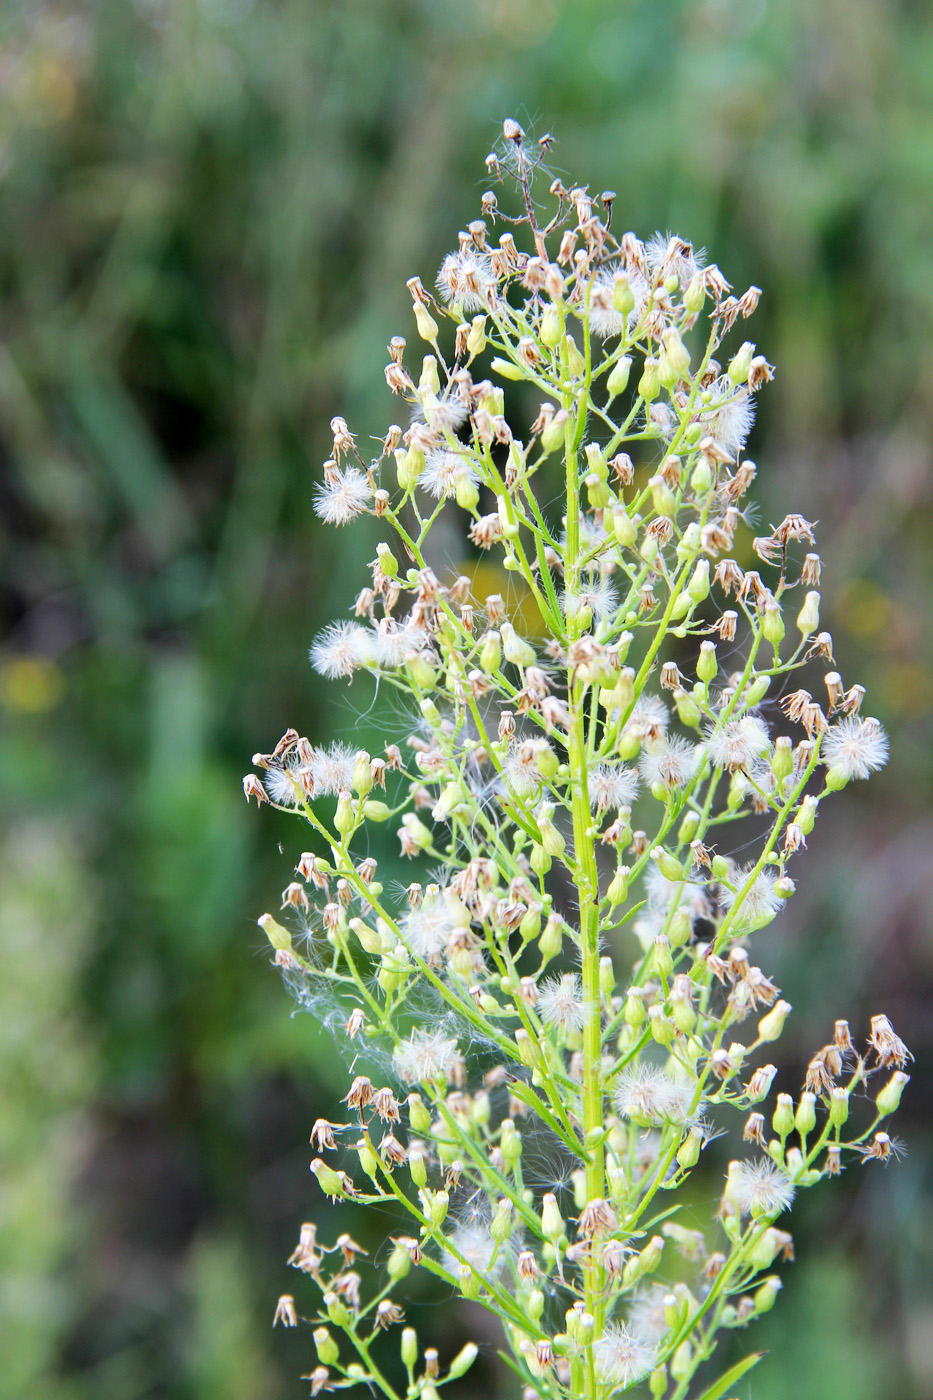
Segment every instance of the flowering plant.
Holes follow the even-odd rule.
[[[848,1158],[887,1160],[897,1147],[879,1125],[899,1104],[909,1053],[884,1016],[873,1017],[867,1050],[858,1050],[843,1019],[809,1063],[803,1092],[765,1107],[776,1071],[766,1058],[792,1009],[745,945],[782,912],[822,799],[883,765],[888,743],[877,720],[862,717],[863,687],[843,684],[819,619],[820,562],[810,522],[793,513],[752,544],[762,571],[742,568],[732,555],[755,465],[742,456],[757,393],[774,371],[749,341],[722,351],[761,295],[754,286],[740,296],[683,238],[612,233],[613,196],[551,183],[552,214],[545,224],[531,190],[547,149],[508,120],[489,171],[518,188],[519,213],[508,217],[492,192],[438,273],[438,298],[410,280],[416,331],[429,348],[415,380],[404,365],[405,340],[393,338],[385,379],[411,414],[369,462],[339,417],[316,508],[334,526],[369,512],[387,528],[351,620],[334,622],[312,645],[312,663],[328,678],[368,673],[404,697],[415,731],[377,756],[287,733],[244,782],[246,795],[296,814],[314,837],[282,899],[290,920],[259,919],[299,1003],[342,1005],[338,1030],[363,1062],[346,1095],[348,1123],[315,1122],[313,1172],[327,1197],[393,1205],[404,1220],[368,1293],[355,1263],[363,1252],[348,1233],[326,1246],[309,1223],[289,1261],[315,1285],[313,1394],[361,1383],[399,1400],[381,1352],[402,1316],[401,1281],[416,1267],[497,1315],[526,1397],[607,1397],[645,1383],[653,1396],[685,1397],[723,1330],[742,1328],[773,1306],[793,1240],[778,1222],[798,1191],[840,1171]],[[716,1219],[703,1231],[685,1223],[688,1178],[729,1111],[744,1115],[743,1155],[730,1163]],[[478,599],[470,576],[442,578],[431,531],[464,518],[476,549],[494,554],[508,588]],[[430,1400],[474,1361],[472,1344],[446,1365],[405,1326],[399,1343],[408,1396]],[[421,878],[393,897],[364,843],[371,823],[391,823]],[[515,396],[514,425],[533,392],[541,402],[521,441],[505,416],[506,390]],[[849,1118],[877,1070],[890,1071],[863,1123]],[[759,1357],[754,1351],[705,1392],[720,1397]],[[790,678],[822,664],[824,701]],[[282,1296],[276,1320],[298,1322],[293,1296]],[[511,223],[528,247],[507,231],[490,243],[490,222]],[[744,862],[726,853],[738,822]],[[554,509],[552,468],[559,463],[564,488]],[[453,322],[453,350],[441,345],[443,320]]]

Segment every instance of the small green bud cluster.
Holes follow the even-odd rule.
[[[776,1072],[766,1060],[792,1009],[746,945],[785,911],[822,800],[884,764],[888,744],[877,720],[862,717],[863,687],[843,685],[820,623],[820,566],[811,523],[793,513],[752,544],[760,570],[739,564],[742,502],[757,473],[743,449],[771,365],[733,330],[756,309],[758,289],[737,296],[686,240],[610,232],[611,199],[553,181],[551,220],[540,223],[529,187],[541,151],[510,121],[489,171],[518,182],[527,248],[509,230],[490,241],[499,201],[492,192],[442,265],[434,297],[416,277],[409,282],[421,364],[395,336],[384,375],[410,426],[388,428],[378,458],[366,462],[340,417],[316,504],[335,527],[368,513],[385,528],[351,618],[335,622],[313,643],[311,661],[327,677],[374,676],[412,716],[378,755],[287,733],[244,782],[246,796],[294,814],[310,835],[281,917],[259,920],[290,987],[310,1005],[321,987],[346,1004],[345,1034],[361,1067],[381,1064],[382,1085],[359,1073],[346,1096],[348,1123],[315,1123],[313,1172],[325,1196],[393,1208],[399,1225],[368,1271],[382,1275],[365,1303],[360,1247],[345,1233],[326,1250],[308,1225],[290,1262],[316,1286],[314,1392],[359,1381],[393,1398],[377,1353],[404,1312],[392,1299],[415,1267],[498,1316],[527,1394],[597,1398],[649,1381],[652,1395],[684,1394],[721,1328],[745,1325],[774,1306],[792,1239],[774,1224],[799,1190],[839,1171],[845,1158],[888,1160],[898,1146],[878,1125],[899,1106],[909,1053],[884,1016],[874,1017],[867,1052],[856,1054],[845,1021],[811,1060],[802,1094],[767,1104]],[[743,1114],[749,1155],[730,1163],[712,1239],[669,1208],[728,1111]],[[404,1327],[399,1345],[411,1395],[432,1397],[473,1362],[471,1345],[445,1366]],[[390,827],[419,876],[397,898],[369,848],[375,827]],[[444,518],[444,557],[458,525],[476,553],[458,574],[441,568],[432,532]],[[650,1278],[663,1299],[663,1322],[646,1332],[632,1301]],[[572,1171],[558,1190],[528,1166],[548,1150]],[[516,417],[513,384],[541,400],[532,422]],[[823,666],[822,688],[785,684],[801,668]],[[853,1123],[879,1068],[872,1121]],[[731,823],[743,819],[743,861],[729,852]],[[293,1298],[279,1320],[298,1321]]]

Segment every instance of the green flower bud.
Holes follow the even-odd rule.
[[[528,908],[519,925],[519,933],[523,942],[527,942],[539,935],[541,928],[541,906],[534,904]]]
[[[691,489],[698,496],[705,496],[712,488],[714,479],[710,462],[705,453],[701,453],[696,462],[691,473],[690,480]]]
[[[463,1376],[473,1364],[478,1354],[478,1347],[470,1341],[458,1353],[450,1365],[448,1372],[448,1379],[457,1379]]]
[[[701,645],[697,668],[697,677],[708,686],[716,677],[718,670],[718,665],[715,644],[709,641],[704,641]]]
[[[678,844],[688,844],[694,840],[700,821],[699,813],[691,809],[684,816],[678,830]]]
[[[556,914],[552,913],[548,918],[538,942],[539,951],[546,962],[560,953],[563,941],[563,928],[561,918]]]
[[[377,557],[379,566],[383,574],[388,578],[394,579],[398,577],[399,568],[398,563],[389,545],[381,541],[377,545]]]
[[[663,1254],[664,1242],[663,1238],[659,1236],[654,1236],[640,1253],[631,1257],[627,1262],[623,1271],[623,1287],[627,1287],[658,1268]]]
[[[787,1137],[794,1127],[794,1110],[792,1097],[784,1092],[777,1096],[777,1102],[772,1121],[774,1130],[782,1139]]]
[[[374,784],[371,768],[371,762],[370,755],[364,750],[359,750],[355,755],[352,779],[352,787],[355,792],[365,797],[371,790]]]
[[[693,1349],[689,1341],[685,1340],[677,1347],[670,1361],[670,1370],[672,1378],[679,1382],[688,1378],[692,1373],[694,1365],[693,1356]]]
[[[649,1379],[649,1386],[650,1392],[654,1400],[661,1400],[667,1390],[668,1382],[667,1367],[662,1365],[651,1372]]]
[[[535,762],[539,772],[546,782],[553,782],[558,775],[560,767],[560,760],[554,749],[544,740],[536,741],[535,754]],[[556,855],[562,854],[563,845],[560,850],[549,850],[549,854]],[[549,849],[546,841],[542,840],[545,849]]]
[[[352,800],[349,793],[341,792],[338,799],[334,820],[335,829],[343,836],[347,836],[354,828],[356,824]]]
[[[631,871],[629,866],[619,866],[616,871],[607,889],[607,898],[612,906],[624,903],[627,897],[629,879]]]
[[[556,1196],[552,1193],[546,1193],[543,1198],[541,1212],[542,1236],[555,1246],[564,1234],[565,1226],[557,1203]]]
[[[563,334],[559,309],[554,304],[548,304],[544,309],[541,319],[540,328],[540,340],[547,348],[554,348],[560,341]]]
[[[566,338],[567,342],[567,364],[570,375],[574,377],[582,376],[586,369],[586,363],[572,335],[568,334]]]
[[[490,1235],[494,1242],[500,1245],[504,1243],[510,1238],[512,1231],[512,1203],[506,1198],[501,1198],[498,1203],[497,1208],[490,1225]]]
[[[537,1069],[541,1064],[542,1057],[540,1048],[525,1029],[520,1028],[515,1031],[515,1041],[521,1063],[531,1069]]]
[[[261,915],[257,922],[258,926],[264,931],[272,947],[277,951],[291,951],[292,945],[292,940],[290,931],[274,919],[269,913]]]
[[[318,1358],[322,1365],[330,1366],[337,1362],[339,1355],[339,1348],[332,1335],[326,1327],[314,1328],[313,1335]]]
[[[513,664],[523,667],[533,665],[536,660],[536,654],[534,649],[529,643],[518,637],[509,621],[503,621],[500,631],[503,649],[506,660]]]
[[[498,670],[501,664],[502,655],[499,631],[491,630],[485,636],[480,652],[480,665],[485,674],[490,674]]]
[[[721,882],[729,879],[730,875],[730,867],[726,858],[720,855],[715,855],[711,862],[710,871],[714,879]]]
[[[412,1131],[419,1136],[426,1136],[431,1132],[432,1122],[430,1113],[418,1093],[413,1093],[408,1096],[407,1103],[409,1110],[409,1122]]]
[[[765,640],[769,642],[777,653],[781,642],[785,635],[785,627],[780,605],[776,600],[769,600],[763,607],[761,612],[762,630]]]
[[[561,448],[564,442],[566,427],[569,415],[565,410],[560,410],[541,431],[540,442],[545,452],[549,454]]]
[[[626,1023],[636,1029],[644,1025],[647,1018],[642,994],[638,987],[633,986],[628,989],[623,1010],[623,1016]]]
[[[422,393],[423,403],[426,417],[429,417],[429,409],[440,393],[440,384],[437,361],[433,355],[428,355],[423,358],[421,375],[419,381],[419,389]]]
[[[661,386],[658,360],[653,357],[646,357],[642,374],[638,386],[638,395],[647,402],[653,401],[658,395]]]
[[[608,469],[605,456],[601,447],[595,442],[586,443],[584,451],[588,473],[594,474],[602,481],[606,481]]]
[[[804,835],[808,836],[813,832],[818,805],[818,799],[808,794],[803,800],[794,815],[794,819]]]
[[[437,678],[435,669],[423,653],[409,657],[405,662],[406,670],[419,689],[428,690],[433,688]]]
[[[462,1296],[471,1301],[476,1301],[479,1297],[482,1290],[482,1278],[468,1265],[463,1265],[458,1272],[458,1282]],[[421,1391],[421,1395],[424,1400],[425,1392]]]
[[[754,1294],[755,1314],[760,1315],[771,1310],[783,1285],[780,1278],[776,1275],[768,1276]]]
[[[816,1124],[816,1095],[808,1091],[802,1094],[798,1108],[794,1118],[794,1125],[797,1131],[801,1136],[805,1136],[812,1132]]]
[[[369,954],[375,956],[379,955],[382,950],[382,940],[378,931],[372,928],[361,918],[351,918],[349,922],[349,928],[353,931],[364,950]]]
[[[476,509],[479,499],[479,489],[476,483],[467,473],[463,472],[458,474],[455,479],[455,498],[458,506],[462,509],[471,512]]]
[[[675,1033],[673,1024],[666,1015],[662,1006],[655,1005],[650,1008],[648,1014],[648,1022],[651,1035],[655,1042],[668,1048],[673,1042]]]
[[[881,1089],[876,1098],[876,1106],[879,1113],[883,1116],[891,1115],[899,1106],[904,1088],[911,1077],[902,1071],[898,1070],[892,1076],[886,1085]]]
[[[790,736],[782,735],[775,739],[774,748],[771,759],[771,766],[776,779],[780,781],[789,776],[793,769],[794,762],[793,757],[793,744]]]
[[[705,303],[706,293],[704,278],[702,273],[696,273],[688,284],[683,297],[683,305],[690,315],[698,315],[702,310]]]
[[[682,1170],[691,1170],[699,1160],[703,1139],[702,1130],[692,1126],[676,1154],[676,1159]]]
[[[661,846],[655,846],[651,852],[651,857],[656,863],[662,875],[667,879],[674,882],[681,882],[685,880],[686,874],[681,864],[671,853]]]
[[[687,585],[687,591],[694,603],[699,604],[708,596],[710,587],[709,578],[709,560],[704,558],[697,561],[691,578]]]
[[[411,1262],[409,1252],[403,1245],[396,1243],[387,1261],[386,1270],[389,1277],[393,1282],[398,1282],[410,1272]],[[414,1336],[413,1329],[406,1329]]]
[[[483,353],[486,346],[485,324],[486,320],[485,316],[478,315],[473,318],[467,337],[467,349],[470,356],[475,357]]]
[[[422,339],[433,344],[437,338],[439,327],[424,304],[417,300],[414,305],[414,313],[418,332]]]
[[[630,356],[622,356],[613,366],[607,378],[607,389],[611,399],[625,392],[629,382],[632,360]]]
[[[603,509],[608,506],[612,498],[607,484],[598,477],[594,472],[586,477],[585,482],[588,504],[592,510]]]
[[[515,365],[510,362],[499,357],[494,357],[491,363],[491,370],[503,378],[514,381],[518,381],[527,377],[524,370],[519,366]]]
[[[849,1091],[842,1087],[836,1085],[830,1093],[829,1117],[831,1125],[835,1127],[842,1127],[847,1120],[849,1112]]]
[[[620,271],[615,275],[612,294],[612,306],[622,316],[627,318],[635,308],[635,297],[626,274]]]
[[[412,1180],[417,1187],[422,1188],[426,1186],[427,1178],[427,1170],[424,1156],[418,1149],[411,1149],[408,1155],[408,1165]]]
[[[675,495],[661,475],[654,475],[648,482],[655,511],[661,516],[673,518],[676,513],[677,503]]]
[[[674,691],[673,696],[675,705],[679,719],[686,726],[695,728],[699,726],[702,717],[701,712],[694,699],[683,690],[679,688]],[[696,812],[690,814],[696,817]]]
[[[501,1125],[500,1148],[503,1157],[511,1166],[520,1159],[522,1152],[521,1134],[516,1130],[513,1119],[504,1119]]]
[[[683,996],[672,996],[672,1020],[676,1029],[686,1035],[690,1035],[695,1027],[697,1018],[696,1012],[688,998]]]
[[[442,1225],[447,1215],[449,1207],[449,1193],[445,1190],[440,1190],[429,1196],[425,1213],[431,1225],[437,1230]]]
[[[807,637],[817,630],[819,623],[820,594],[814,590],[806,594],[803,606],[797,618],[797,627],[803,636]]]
[[[631,548],[637,540],[637,527],[628,514],[623,502],[619,500],[614,507],[612,517],[612,527],[619,544],[625,548]]]
[[[753,679],[743,694],[743,705],[747,708],[753,708],[761,703],[770,687],[771,679],[769,675],[760,675]]]
[[[679,621],[692,611],[695,605],[687,591],[682,591],[677,597],[671,612],[671,619],[675,621]]]
[[[688,376],[690,367],[690,354],[675,326],[662,333],[662,341],[672,376],[672,384]]]
[[[758,1039],[765,1042],[775,1042],[781,1035],[787,1016],[792,1010],[791,1004],[782,999],[777,1001],[773,1007],[758,1023]]]
[[[548,873],[552,864],[552,858],[540,843],[534,842],[531,849],[530,862],[533,871],[538,877],[542,877]]]
[[[692,920],[689,911],[684,907],[680,907],[672,916],[668,929],[668,939],[672,947],[683,947],[689,942],[692,934]]]
[[[773,1227],[769,1227],[755,1244],[749,1254],[749,1260],[756,1270],[760,1270],[770,1267],[783,1245],[780,1232]]]
[[[529,1293],[525,1303],[525,1309],[528,1315],[533,1322],[539,1321],[544,1309],[545,1299],[543,1292],[539,1289],[534,1289]]]
[[[433,838],[431,832],[414,813],[406,813],[402,818],[402,824],[406,829],[415,845],[420,849],[427,849],[431,844]]]
[[[462,804],[464,796],[463,789],[458,781],[452,781],[445,785],[437,802],[431,812],[432,817],[435,821],[442,822],[447,821],[451,814]]]
[[[330,1320],[337,1326],[344,1328],[351,1324],[351,1314],[346,1305],[335,1292],[327,1292],[322,1299]]]
[[[756,346],[751,342],[745,342],[730,362],[726,373],[735,385],[737,385],[747,381]]]

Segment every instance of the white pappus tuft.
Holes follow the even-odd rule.
[[[744,1160],[730,1163],[725,1194],[728,1202],[742,1215],[760,1216],[773,1214],[787,1209],[794,1199],[795,1189],[790,1177],[778,1166],[768,1158],[762,1158],[755,1161]]]
[[[747,715],[740,718],[727,720],[724,724],[715,727],[708,732],[705,748],[712,764],[729,772],[747,768],[768,751],[770,744],[768,729],[764,721],[757,716]]]
[[[546,979],[540,987],[537,1002],[537,1011],[543,1021],[549,1026],[565,1032],[581,1030],[585,1024],[587,1007],[583,999],[580,977],[573,972],[561,976]]]
[[[462,920],[457,921],[443,898],[438,897],[430,901],[426,899],[419,908],[413,909],[403,917],[400,928],[403,941],[409,949],[426,961],[434,960],[446,948],[452,936],[467,927]]]
[[[622,1322],[608,1325],[602,1334],[593,1344],[593,1354],[596,1371],[600,1379],[611,1386],[626,1389],[644,1378],[654,1367],[657,1353],[656,1348],[638,1337]]]
[[[616,1106],[620,1115],[642,1126],[668,1122],[683,1126],[693,1119],[697,1110],[693,1110],[694,1088],[688,1081],[679,1079],[651,1064],[641,1064],[625,1070],[620,1077],[615,1094]]]
[[[351,465],[343,471],[334,473],[333,480],[319,485],[315,488],[314,508],[319,517],[329,524],[343,525],[365,511],[372,497],[372,489],[364,473]]]
[[[576,591],[562,590],[561,603],[565,616],[586,607],[597,621],[603,621],[612,617],[618,609],[618,597],[616,589],[608,576],[600,575],[581,580],[580,586]]]
[[[399,1075],[406,1083],[430,1081],[441,1078],[457,1081],[462,1075],[464,1063],[455,1038],[446,1036],[442,1030],[429,1031],[415,1030],[410,1037],[402,1041],[395,1047],[394,1058]]]
[[[642,778],[650,787],[659,782],[669,788],[684,786],[695,773],[698,759],[698,751],[690,741],[679,736],[665,736],[647,744],[640,757],[639,765]]]
[[[349,677],[355,670],[375,662],[375,651],[372,635],[365,627],[346,621],[337,621],[327,626],[314,641],[310,649],[309,656],[314,668],[321,674],[329,678]]]
[[[436,284],[442,299],[448,304],[458,304],[465,313],[476,313],[488,310],[488,295],[495,282],[489,255],[467,249],[458,253],[453,253],[446,255],[437,274]]]
[[[619,808],[632,805],[637,795],[640,783],[635,770],[621,766],[598,765],[588,774],[588,788],[591,807],[599,813],[610,808]]]
[[[755,405],[750,393],[744,387],[737,389],[725,375],[712,389],[715,406],[700,416],[703,434],[712,438],[731,459],[737,458],[743,447],[754,424],[755,416]]]
[[[734,926],[750,932],[764,926],[771,921],[782,908],[783,902],[775,887],[777,877],[769,869],[760,871],[745,891],[745,886],[755,867],[747,866],[739,869],[733,877],[734,891],[723,886],[720,897],[722,905],[729,910],[739,905]]]
[[[471,459],[464,454],[443,448],[438,448],[426,453],[425,465],[418,479],[418,484],[436,499],[453,497],[460,485],[478,484],[480,480],[479,472]]]
[[[853,779],[866,780],[871,772],[879,770],[887,763],[889,748],[888,739],[880,723],[874,718],[849,717],[835,723],[823,737],[820,756],[823,763],[847,780]]]
[[[677,277],[681,287],[686,287],[696,274],[705,267],[706,258],[704,249],[695,250],[692,244],[678,235],[662,234],[659,230],[648,241],[645,247],[646,260],[652,276],[664,280],[671,276]]]

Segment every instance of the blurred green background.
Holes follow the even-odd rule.
[[[387,720],[321,685],[304,660],[311,634],[355,595],[371,539],[321,531],[310,504],[336,411],[363,435],[382,433],[398,412],[381,377],[388,335],[411,332],[406,276],[430,278],[485,188],[483,160],[506,114],[556,132],[555,169],[618,192],[615,220],[642,233],[671,228],[707,247],[735,284],[766,289],[752,332],[778,370],[750,446],[765,521],[795,509],[820,522],[825,608],[846,682],[862,681],[892,738],[892,763],[877,780],[831,804],[802,867],[798,895],[763,957],[798,1008],[791,1071],[846,1012],[860,1033],[882,1008],[918,1055],[899,1126],[911,1154],[898,1166],[852,1170],[794,1213],[798,1256],[779,1307],[744,1340],[772,1353],[741,1394],[759,1400],[919,1400],[933,1393],[933,1207],[930,1186],[933,935],[931,549],[933,538],[933,10],[910,0],[269,0],[4,0],[0,13],[0,541],[2,553],[0,959],[0,1396],[26,1400],[273,1400],[307,1393],[311,1337],[270,1331],[276,1295],[300,1281],[283,1266],[301,1221],[320,1209],[308,1177],[308,1128],[318,1113],[338,1119],[344,1071],[312,1016],[294,1017],[253,922],[285,885],[298,841],[282,818],[245,809],[239,777],[290,723],[315,736],[379,733]],[[511,1393],[488,1348],[460,1395]],[[451,1311],[413,1310],[425,1340],[461,1338]]]

